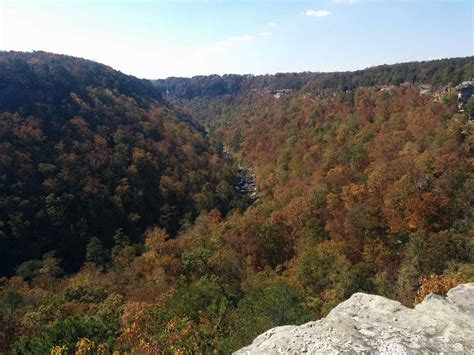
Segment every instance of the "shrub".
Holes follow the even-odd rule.
[[[440,295],[445,296],[450,289],[464,282],[463,281],[462,277],[458,275],[452,276],[446,276],[430,275],[421,278],[420,281],[421,286],[418,290],[415,298],[414,305],[421,303],[428,294],[432,293]]]
[[[105,322],[101,319],[95,317],[77,316],[72,316],[56,323],[45,330],[32,336],[20,338],[17,342],[12,345],[11,354],[47,354],[59,344],[68,349],[74,349],[78,340],[82,338],[87,338],[98,343],[107,343],[109,346],[113,344],[117,336],[118,322]]]

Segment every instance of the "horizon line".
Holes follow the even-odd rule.
[[[170,76],[163,78],[149,78],[139,77],[135,75],[126,73],[108,64],[100,62],[96,60],[64,53],[58,53],[41,50],[30,50],[20,51],[16,50],[0,49],[0,53],[6,53],[10,52],[17,53],[35,53],[35,52],[69,57],[97,63],[108,67],[125,75],[131,76],[141,80],[147,80],[152,81],[165,80],[173,78],[182,79],[190,79],[200,77],[204,77],[217,76],[221,77],[226,76],[251,76],[255,77],[262,76],[274,76],[280,74],[299,74],[303,73],[324,74],[351,73],[368,70],[374,68],[385,66],[390,66],[414,63],[420,63],[447,60],[474,58],[474,55],[449,57],[414,60],[402,62],[387,63],[377,64],[352,70],[321,71],[303,70],[305,71],[282,71],[270,73],[260,74],[247,73],[243,74],[231,73],[219,74],[215,73],[211,74],[199,74],[191,76]]]

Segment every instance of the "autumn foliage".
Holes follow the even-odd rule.
[[[427,295],[432,293],[437,295],[446,296],[447,292],[452,288],[458,285],[463,283],[463,279],[460,275],[450,276],[429,275],[420,279],[420,288],[418,289],[414,303],[415,305],[422,302]]]
[[[37,353],[229,353],[249,343],[254,337],[272,327],[318,319],[355,292],[380,294],[411,306],[431,292],[441,294],[461,282],[474,282],[474,267],[472,125],[467,114],[445,99],[421,94],[418,88],[406,84],[389,87],[371,86],[340,90],[334,81],[326,83],[335,91],[321,93],[321,83],[297,84],[298,76],[276,76],[271,80],[294,80],[294,90],[278,98],[263,90],[238,91],[233,95],[185,95],[172,104],[162,99],[153,86],[90,62],[38,53],[0,55],[0,76],[8,90],[0,92],[0,254],[3,275],[0,279],[0,351],[14,354]],[[257,177],[256,197],[251,199],[236,190],[238,171],[245,168]],[[374,71],[368,70],[357,79],[369,83]],[[408,66],[405,75],[424,69]],[[199,124],[208,127],[207,136]],[[33,73],[42,80],[32,81]]]

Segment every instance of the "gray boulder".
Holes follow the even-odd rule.
[[[351,298],[335,307],[326,318],[298,326],[284,326],[271,329],[257,337],[252,344],[239,350],[233,354],[347,354],[360,353],[401,354],[433,353],[456,354],[474,354],[474,283],[458,285],[449,291],[446,297],[431,294],[413,309],[405,307],[398,302],[380,296],[356,293]]]

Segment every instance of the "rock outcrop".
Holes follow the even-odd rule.
[[[459,285],[450,290],[446,297],[431,294],[413,309],[405,307],[398,302],[379,296],[357,293],[333,309],[326,318],[298,326],[283,326],[271,329],[256,338],[251,345],[241,349],[233,354],[295,354],[308,353],[312,354],[369,353],[395,354],[433,353],[455,354],[474,354],[474,283]]]

